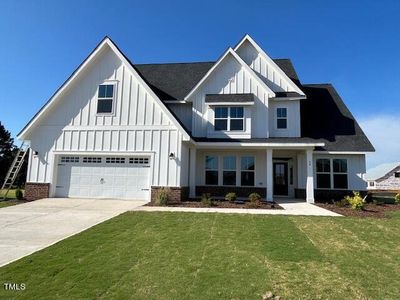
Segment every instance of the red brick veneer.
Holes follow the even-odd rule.
[[[156,186],[152,186],[151,189],[151,201],[153,202],[155,199],[158,191],[162,188],[167,188],[169,191],[169,201],[172,202],[180,202],[184,200],[187,200],[189,192],[189,188],[187,187],[168,187]]]
[[[39,183],[27,182],[25,185],[25,196],[26,200],[31,201],[49,197],[49,193],[50,185],[49,183]]]

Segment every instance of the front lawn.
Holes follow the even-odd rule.
[[[5,190],[1,190],[0,188],[0,208],[15,205],[27,202],[23,200],[17,200],[15,194],[16,189],[11,189],[8,193],[5,200],[3,200],[4,194],[5,194]]]
[[[0,291],[0,298],[23,297],[30,299],[63,298],[78,299],[261,299],[261,295],[269,291],[288,299],[397,299],[400,294],[400,213],[393,214],[393,218],[379,219],[373,218],[315,217],[209,214],[132,212],[124,214],[32,255],[0,269],[0,282],[26,283],[25,291]]]

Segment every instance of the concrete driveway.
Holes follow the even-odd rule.
[[[120,214],[138,207],[146,203],[146,201],[135,201],[92,199],[80,199],[50,198],[27,203],[0,209],[0,266],[4,265],[40,250],[68,237],[78,233]]]

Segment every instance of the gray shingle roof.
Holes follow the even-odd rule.
[[[362,130],[352,114],[350,112],[337,92],[331,84],[301,84],[292,63],[289,59],[274,59],[275,63],[303,90],[308,99],[301,100],[301,138],[287,138],[259,139],[243,140],[247,142],[324,142],[326,146],[316,150],[327,151],[346,151],[365,152],[374,151],[374,148]],[[182,100],[215,63],[213,62],[198,62],[194,63],[143,64],[135,65],[136,68],[161,100]],[[194,139],[198,141],[218,141],[214,139],[198,138]],[[223,141],[237,142],[242,140],[223,139]],[[189,133],[190,128],[186,128]]]
[[[353,116],[346,106],[334,87],[330,84],[305,84],[300,87],[305,92],[307,99],[301,100],[301,136],[324,141],[326,146],[318,150],[337,151],[360,151],[364,152],[375,151],[374,148]]]
[[[135,64],[134,67],[147,82],[153,90],[162,101],[169,100],[182,100],[204,76],[216,62],[194,62],[192,63],[172,63],[150,64]],[[290,59],[274,59],[274,62],[297,84],[299,83],[299,79]]]
[[[205,102],[208,103],[229,102],[254,102],[254,94],[206,94],[205,98]]]

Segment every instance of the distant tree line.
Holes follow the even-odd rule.
[[[18,147],[14,144],[14,140],[11,136],[11,134],[4,126],[0,120],[0,188],[2,186],[8,171],[18,151]],[[26,155],[24,164],[21,169],[15,182],[14,185],[22,187],[25,185],[27,168],[27,162],[28,156]]]

